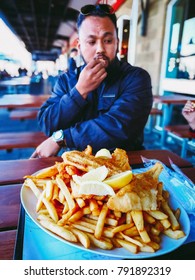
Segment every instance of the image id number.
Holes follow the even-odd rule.
[[[171,271],[171,267],[146,267],[142,266],[144,267],[117,267],[118,271],[118,275],[169,275]]]

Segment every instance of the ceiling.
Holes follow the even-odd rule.
[[[0,0],[0,14],[12,30],[25,44],[28,51],[32,53],[41,52],[49,52],[61,49],[63,45],[64,41],[68,40],[75,31],[76,29],[76,22],[78,11],[83,5],[90,4],[95,4],[97,0],[44,0]]]

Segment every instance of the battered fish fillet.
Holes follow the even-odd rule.
[[[110,197],[107,203],[109,209],[119,211],[126,213],[132,210],[146,210],[144,211],[153,210],[158,210],[158,184],[160,184],[159,180],[159,176],[164,167],[160,163],[156,163],[151,169],[143,173],[139,174],[133,175],[133,180],[126,186],[118,191],[118,193],[114,196]]]
[[[124,171],[129,170],[131,169],[128,161],[128,157],[125,151],[120,149],[116,149],[113,154],[113,158],[109,159],[97,158],[96,159],[94,155],[87,154],[83,151],[84,152],[76,151],[72,151],[63,153],[62,156],[64,163],[68,165],[72,165],[79,169],[80,170],[87,172],[91,170],[99,167],[104,165],[107,167],[108,171],[108,176],[111,176],[115,174],[120,173]]]

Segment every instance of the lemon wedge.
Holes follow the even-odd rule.
[[[96,195],[101,196],[108,195],[112,196],[116,194],[115,193],[112,187],[111,187],[105,183],[98,181],[85,181],[80,184],[79,190],[79,194],[92,195]]]
[[[113,188],[115,190],[119,189],[125,186],[132,180],[133,176],[132,171],[130,170],[128,170],[112,176],[103,181],[103,182],[107,184]]]
[[[101,158],[105,159],[110,158],[111,160],[112,156],[109,150],[108,150],[104,148],[103,148],[101,149],[95,154],[95,158]]]
[[[82,182],[91,181],[102,181],[106,178],[108,173],[108,168],[107,170],[106,166],[101,166],[95,169],[93,169],[86,173],[82,176],[74,175],[72,177],[75,182],[80,185]]]

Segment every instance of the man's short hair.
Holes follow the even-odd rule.
[[[113,9],[111,6],[104,4],[100,4],[98,5],[87,5],[81,8],[80,12],[77,19],[77,26],[78,30],[79,30],[82,23],[88,16],[93,16],[102,17],[102,18],[106,17],[110,18],[110,19],[113,23],[117,31],[117,19]]]

